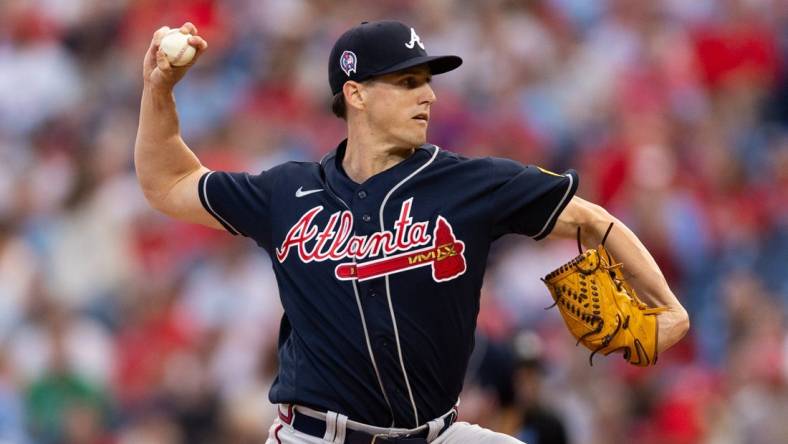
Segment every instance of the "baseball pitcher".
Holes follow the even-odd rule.
[[[558,174],[503,158],[467,158],[427,142],[427,131],[436,97],[430,83],[433,76],[458,68],[463,61],[457,56],[430,56],[417,30],[397,21],[362,22],[338,38],[327,60],[333,112],[347,122],[347,137],[319,162],[288,162],[257,174],[211,171],[202,165],[180,136],[173,87],[208,48],[190,22],[180,27],[197,54],[186,66],[172,66],[158,46],[168,27],[156,31],[144,60],[144,82],[135,157],[138,180],[150,205],[169,216],[251,238],[271,256],[284,310],[278,343],[279,371],[269,395],[280,413],[270,431],[267,443],[518,443],[514,438],[457,420],[458,398],[474,339],[483,276],[491,243],[509,232],[535,239],[576,237],[590,249],[544,278],[571,332],[594,353],[620,353],[633,365],[654,365],[657,355],[679,341],[689,328],[688,315],[669,288],[655,261],[634,234],[602,208],[575,196],[579,176],[572,170]]]

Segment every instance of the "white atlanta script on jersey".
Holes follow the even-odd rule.
[[[315,218],[325,207],[317,206],[310,209],[291,227],[281,245],[276,251],[277,260],[282,264],[287,258],[291,249],[296,248],[301,261],[306,262],[331,260],[338,261],[346,258],[359,259],[378,256],[382,253],[388,255],[428,244],[432,241],[432,236],[428,231],[428,221],[413,223],[410,213],[413,197],[402,203],[399,216],[394,224],[394,230],[379,231],[369,235],[353,235],[353,214],[348,210],[331,213],[325,227],[321,231],[313,222]],[[314,240],[314,246],[307,245]]]

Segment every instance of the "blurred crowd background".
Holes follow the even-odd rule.
[[[462,397],[461,418],[519,436],[530,444],[675,443],[788,443],[788,7],[781,0],[431,0],[224,0],[0,0],[0,443],[261,443],[275,414],[266,393],[276,370],[275,340],[282,309],[267,255],[246,239],[173,221],[148,208],[136,183],[132,158],[141,89],[142,58],[157,27],[193,21],[210,44],[209,50],[175,90],[184,138],[208,168],[256,172],[287,160],[316,160],[342,140],[345,124],[331,115],[326,69],[330,46],[345,29],[363,20],[398,18],[415,27],[430,53],[455,53],[466,60],[460,70],[433,79],[437,97],[428,139],[446,149],[472,156],[503,156],[557,170],[573,167],[581,174],[580,196],[605,206],[634,230],[653,253],[692,319],[691,334],[650,369],[634,369],[617,356],[597,357],[592,368],[565,328],[539,278],[577,253],[573,242],[538,242],[513,236],[496,244],[483,291],[477,342]]]

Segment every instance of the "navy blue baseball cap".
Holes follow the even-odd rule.
[[[336,41],[329,58],[329,83],[333,94],[339,93],[346,81],[351,80],[360,82],[375,76],[387,74],[424,64],[428,65],[432,74],[440,74],[453,70],[461,65],[462,59],[456,55],[428,56],[424,44],[414,29],[398,21],[376,21],[374,22],[363,22],[347,31]]]

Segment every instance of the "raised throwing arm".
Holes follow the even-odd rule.
[[[156,31],[144,59],[143,68],[144,85],[141,100],[139,124],[134,153],[134,158],[137,177],[146,198],[152,207],[168,215],[184,221],[196,223],[223,230],[219,222],[202,207],[197,191],[199,178],[208,171],[181,138],[173,90],[175,85],[207,48],[207,42],[197,35],[197,29],[193,24],[186,22],[179,31],[190,35],[188,43],[196,48],[196,55],[188,65],[177,67],[171,65],[159,47],[162,37],[171,29],[163,27]]]

